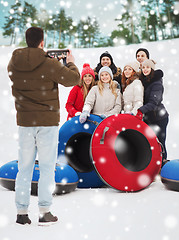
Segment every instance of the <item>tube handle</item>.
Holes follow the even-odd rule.
[[[105,127],[103,131],[103,134],[101,139],[100,140],[100,144],[104,144],[104,140],[106,132],[109,130],[109,127]]]
[[[161,156],[165,151],[164,152],[164,147],[163,144],[158,140],[160,139],[156,138],[157,141],[161,147]]]

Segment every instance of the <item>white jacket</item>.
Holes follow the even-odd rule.
[[[104,84],[104,88],[101,96],[98,86],[93,86],[89,92],[85,100],[83,111],[85,110],[92,113],[97,115],[101,115],[103,114],[107,116],[108,116],[121,113],[122,107],[121,102],[122,96],[119,89],[116,89],[117,97],[116,99],[109,86],[109,83],[105,83],[107,84]]]
[[[133,82],[126,87],[123,93],[124,111],[124,113],[127,113],[132,112],[135,116],[139,107],[143,106],[143,102],[144,88],[140,80],[139,79],[135,79]]]

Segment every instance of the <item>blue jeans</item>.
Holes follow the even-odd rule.
[[[54,190],[55,186],[55,180],[54,176],[55,172],[55,166],[57,159],[58,137],[58,126],[52,126],[48,127],[19,127],[19,139],[18,162],[18,167],[19,171],[17,175],[16,181],[15,192],[15,200],[18,214],[27,214],[30,201],[31,188],[31,184],[34,165],[37,152],[38,154],[39,168],[40,172],[40,176],[38,184],[38,200],[39,209],[40,213],[48,212],[50,207],[52,203],[52,194]]]

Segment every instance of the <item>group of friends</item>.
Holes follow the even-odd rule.
[[[12,82],[12,94],[15,100],[16,117],[18,128],[18,172],[15,184],[15,202],[17,210],[17,216],[16,223],[24,225],[31,224],[31,220],[28,214],[28,210],[30,202],[31,186],[33,171],[37,153],[38,157],[40,176],[38,183],[38,200],[39,214],[38,225],[49,225],[58,222],[58,217],[52,214],[50,210],[52,203],[53,195],[55,184],[55,167],[57,160],[58,139],[60,115],[59,106],[59,96],[58,85],[60,84],[66,87],[73,87],[70,93],[66,104],[66,108],[68,112],[68,119],[78,115],[81,124],[85,122],[90,113],[96,114],[104,118],[114,114],[119,114],[123,112],[128,114],[132,114],[139,118],[144,120],[148,125],[157,125],[159,128],[157,135],[164,148],[163,157],[163,164],[167,157],[167,153],[165,145],[166,133],[166,129],[168,122],[168,114],[162,102],[164,88],[162,82],[163,73],[162,70],[155,70],[155,62],[149,58],[149,53],[147,49],[138,49],[136,53],[136,61],[126,64],[122,73],[121,69],[114,64],[112,56],[107,52],[103,53],[100,57],[100,62],[94,70],[88,64],[84,64],[81,76],[79,70],[75,64],[75,60],[70,50],[66,58],[66,65],[64,65],[54,58],[50,58],[44,50],[44,30],[38,27],[30,27],[25,34],[27,47],[14,50],[7,68],[9,76]]]
[[[125,64],[123,71],[114,64],[113,58],[110,53],[106,51],[100,56],[100,60],[96,68],[92,69],[89,64],[84,63],[81,75],[81,80],[79,84],[73,87],[69,94],[66,107],[68,114],[67,120],[75,116],[79,116],[80,123],[84,123],[90,115],[90,113],[98,115],[103,119],[111,115],[123,113],[127,114],[131,114],[142,120],[150,126],[154,128],[156,134],[163,147],[162,166],[166,163],[167,159],[166,140],[166,131],[169,119],[169,115],[165,107],[162,102],[164,89],[163,84],[163,71],[159,69],[155,70],[155,60],[150,59],[150,55],[148,50],[144,48],[139,48],[136,52],[136,60]]]

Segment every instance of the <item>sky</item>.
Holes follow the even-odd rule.
[[[64,8],[67,15],[71,17],[72,17],[73,21],[77,22],[78,23],[80,19],[84,19],[88,16],[92,17],[96,17],[103,35],[106,36],[112,32],[117,26],[117,22],[113,20],[119,15],[121,7],[120,6],[120,1],[118,0],[97,0],[99,1],[93,0],[88,1],[82,0],[71,0],[67,1],[51,0],[38,0],[34,1],[32,0],[28,0],[28,3],[33,4],[37,9],[44,8],[52,14],[55,13],[61,9],[59,8]],[[10,6],[16,2],[16,0],[1,0],[0,3],[0,14],[1,18],[0,25],[0,44],[4,44],[5,40],[2,36],[2,27],[4,24],[5,16],[8,16],[8,11],[10,10]],[[21,1],[22,3],[25,1]]]

